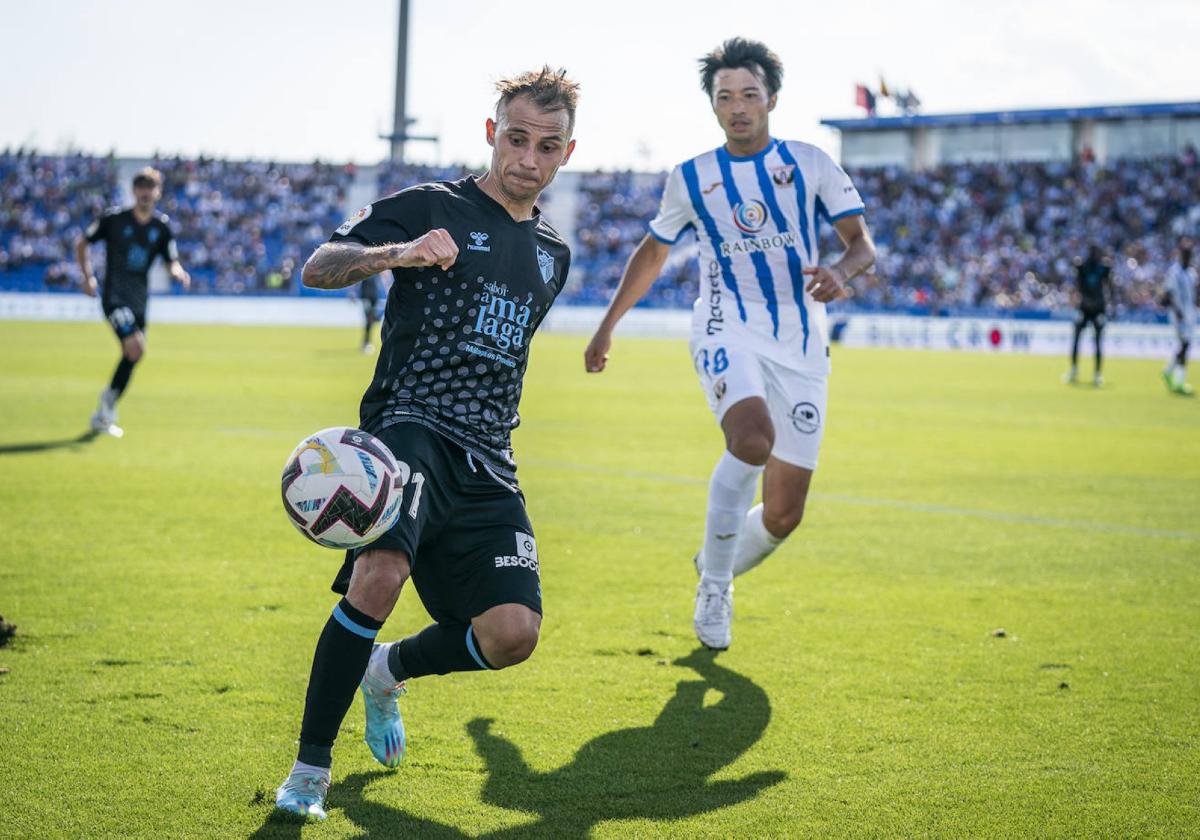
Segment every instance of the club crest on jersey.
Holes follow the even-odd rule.
[[[773,168],[771,172],[773,182],[778,186],[786,186],[794,183],[795,173],[795,166],[790,164],[779,167]]]
[[[359,210],[353,215],[345,221],[336,229],[336,233],[343,236],[349,233],[357,224],[370,217],[373,209],[373,205],[367,205]]]
[[[764,227],[767,221],[767,211],[762,202],[754,199],[737,204],[732,208],[733,220],[738,229],[745,233],[756,233]]]
[[[536,246],[536,254],[540,273],[544,283],[548,284],[552,282],[554,278],[554,257],[539,246]]]
[[[489,238],[489,234],[485,232],[472,231],[469,235],[472,242],[466,246],[468,250],[484,252],[490,252],[490,246],[485,244]]]

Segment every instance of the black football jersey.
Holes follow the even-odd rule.
[[[144,225],[137,221],[132,209],[111,209],[89,225],[85,235],[88,242],[106,241],[106,269],[102,282],[101,300],[106,307],[127,306],[137,312],[145,312],[148,293],[148,271],[154,259],[159,256],[168,261],[178,259],[176,245],[165,215],[156,213]]]
[[[336,230],[330,241],[353,241],[370,246],[411,241],[433,229],[444,228],[459,247],[458,257],[449,271],[436,267],[393,270],[394,281],[388,294],[376,371],[360,405],[360,426],[369,432],[400,422],[417,422],[440,432],[482,458],[508,479],[516,476],[511,450],[511,432],[519,423],[518,409],[531,338],[566,282],[571,256],[565,241],[536,211],[533,219],[517,223],[503,207],[480,190],[472,176],[459,181],[418,185],[366,206]]]
[[[1109,282],[1111,268],[1101,261],[1085,261],[1077,268],[1077,273],[1080,295],[1080,309],[1089,312],[1104,312],[1106,308],[1106,286]]]

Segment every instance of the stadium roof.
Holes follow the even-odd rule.
[[[821,124],[844,131],[880,130],[935,126],[968,126],[1075,121],[1088,119],[1106,121],[1168,116],[1200,116],[1200,102],[1184,102],[1099,106],[1049,109],[1036,109],[950,114],[917,114],[898,116],[821,120]]]

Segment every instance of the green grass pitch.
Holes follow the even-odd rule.
[[[327,588],[340,556],[302,540],[279,507],[278,478],[285,456],[302,436],[324,426],[353,423],[371,367],[351,330],[151,326],[149,351],[120,407],[126,438],[76,442],[117,357],[105,324],[0,324],[0,613],[20,630],[0,655],[0,837],[887,837],[1200,836],[1200,402],[1167,395],[1155,361],[1110,360],[1105,389],[1060,385],[1063,358],[837,350],[822,458],[805,524],[772,559],[737,583],[733,648],[717,656],[698,652],[690,624],[706,479],[722,445],[680,341],[620,340],[603,376],[582,373],[583,337],[538,336],[515,443],[542,563],[546,618],[535,657],[510,672],[417,679],[403,702],[410,744],[402,769],[384,772],[362,744],[361,703],[356,699],[336,749],[329,821],[306,826],[270,818],[273,790],[291,765],[313,645],[335,599]],[[396,639],[428,622],[409,590],[380,637]]]

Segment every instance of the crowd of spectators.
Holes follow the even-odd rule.
[[[71,244],[87,225],[108,206],[117,203],[120,195],[114,158],[79,154],[48,156],[31,151],[5,149],[0,155],[0,272],[31,266],[50,266],[63,263],[71,258]]]
[[[874,272],[855,280],[855,306],[877,309],[928,311],[1064,310],[1075,306],[1075,262],[1092,242],[1100,245],[1111,259],[1119,307],[1123,312],[1154,311],[1178,236],[1200,231],[1200,165],[1193,149],[1178,157],[1110,162],[961,164],[920,171],[891,168],[859,168],[849,173],[862,194],[879,255]],[[655,213],[664,177],[619,173],[582,176],[578,216],[578,245],[572,297],[578,303],[604,303],[611,297],[624,265]],[[649,305],[681,306],[697,296],[694,239],[684,239],[673,252],[668,267],[649,295]],[[835,233],[829,224],[821,226],[822,251],[826,262],[841,252]]]
[[[159,209],[170,217],[178,241],[181,260],[192,274],[196,291],[226,294],[288,292],[294,288],[293,275],[310,253],[345,219],[347,194],[356,172],[353,164],[283,164],[249,161],[227,161],[201,157],[197,159],[157,159],[151,163],[163,173],[165,191]]]
[[[647,223],[655,215],[666,177],[666,173],[646,174],[618,172],[614,173],[584,173],[579,180],[576,220],[577,241],[572,260],[572,276],[563,296],[567,302],[583,305],[605,305],[611,298],[632,250],[647,232]],[[688,234],[673,252],[646,300],[648,306],[680,308],[690,306],[697,294],[698,270],[695,258],[695,239]]]
[[[462,165],[435,166],[431,165],[385,162],[379,166],[376,177],[377,195],[385,196],[417,184],[439,181],[451,181],[460,179],[472,173],[471,169]]]
[[[1176,157],[1141,160],[961,164],[920,171],[884,167],[850,171],[864,199],[879,255],[874,272],[855,281],[855,306],[918,311],[1063,310],[1074,305],[1074,260],[1098,242],[1112,260],[1120,308],[1126,312],[1154,310],[1178,235],[1200,230],[1200,163],[1191,149]],[[183,262],[194,278],[194,291],[231,294],[285,292],[296,289],[295,274],[305,258],[344,219],[356,169],[349,165],[225,161],[203,158],[153,160],[165,177],[161,210],[171,217]],[[47,287],[75,284],[71,244],[88,222],[123,196],[114,158],[79,154],[50,156],[19,150],[0,153],[0,283],[6,271],[37,266]],[[563,301],[580,305],[608,302],[629,257],[656,211],[666,173],[584,173],[576,180],[573,267]],[[697,294],[696,245],[690,233],[674,249],[646,304],[663,307],[687,307]],[[373,194],[384,195],[424,181],[457,179],[471,171],[463,166],[383,165],[376,172]],[[831,226],[822,225],[822,251],[828,261],[841,251]]]
[[[1061,310],[1074,306],[1075,262],[1092,243],[1098,244],[1112,261],[1119,308],[1126,312],[1154,309],[1179,236],[1200,230],[1200,166],[1192,150],[1178,157],[1107,162],[979,164],[948,166],[921,172],[886,169],[857,170],[850,173],[863,195],[878,250],[876,273],[857,282],[858,300],[868,305],[887,308]]]

